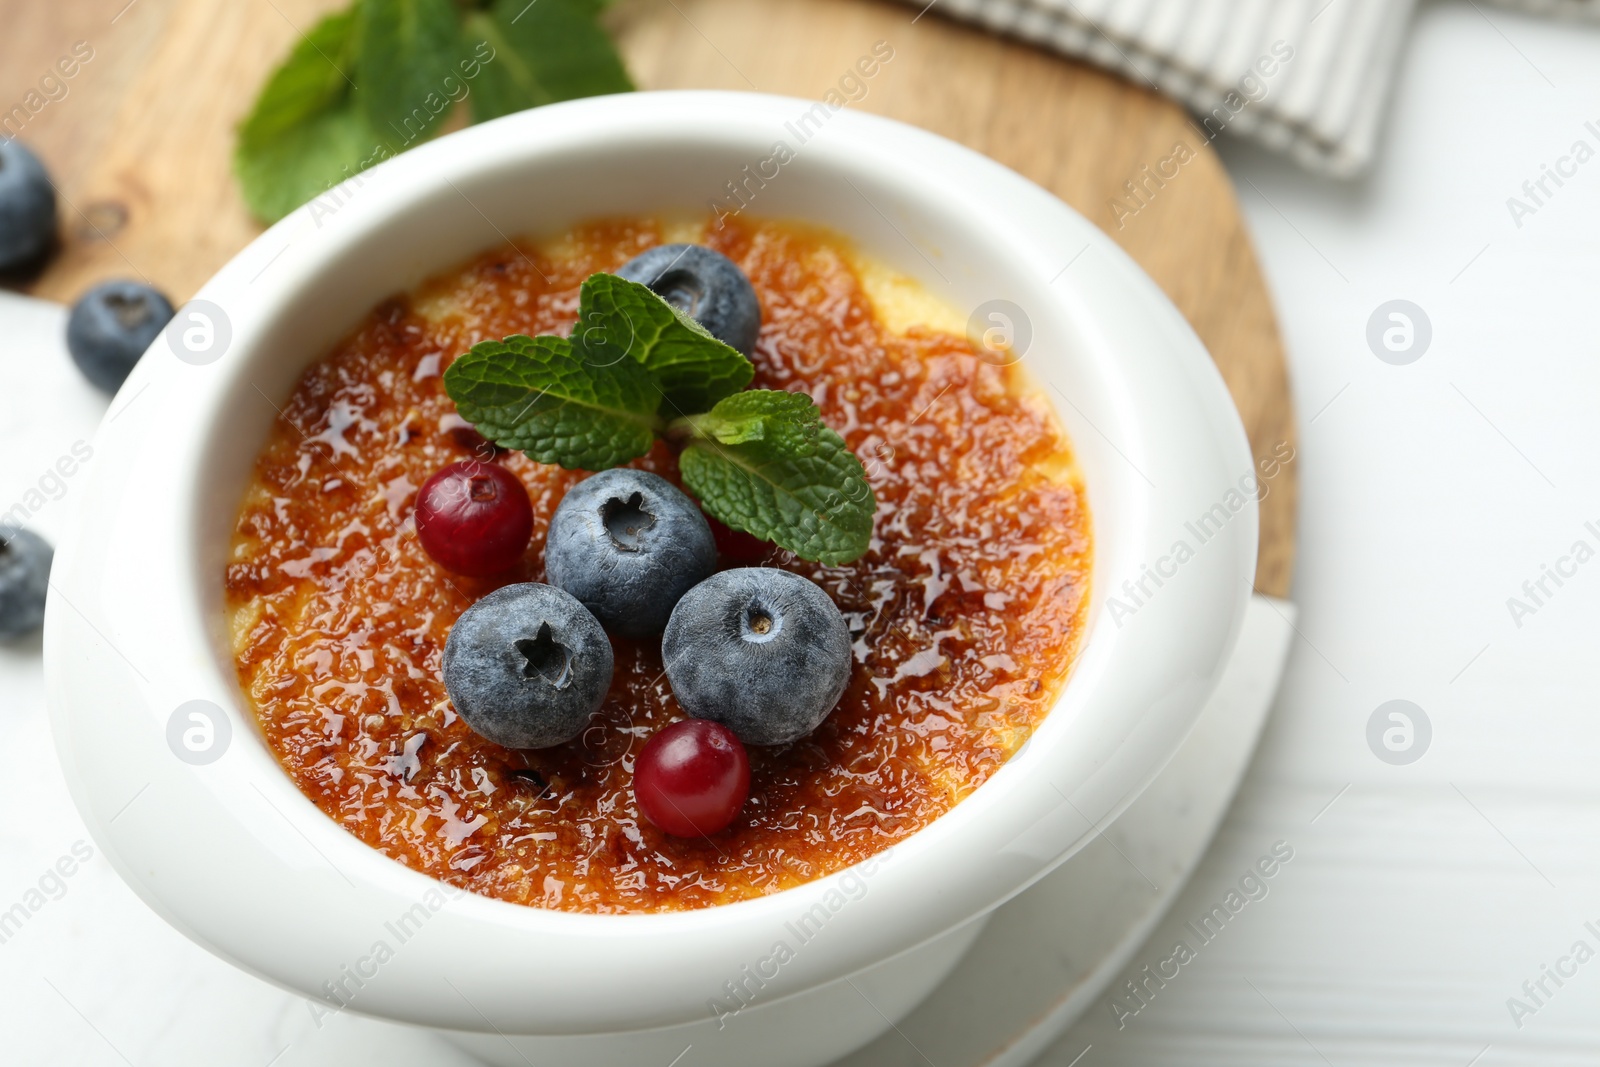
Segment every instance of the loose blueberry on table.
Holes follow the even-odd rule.
[[[696,503],[660,475],[628,468],[616,468],[587,477],[564,496],[551,521],[546,548],[546,565],[551,583],[577,597],[610,632],[637,638],[660,633],[680,596],[714,571],[717,552],[711,529]]]
[[[583,730],[604,699],[612,679],[613,651],[599,623],[573,596],[551,586],[532,582],[505,586],[479,600],[462,614],[447,638],[443,659],[444,683],[456,710],[471,729],[496,744],[521,749],[546,748],[572,740]]]
[[[671,724],[654,735],[642,749],[634,767],[634,796],[642,814],[654,825],[668,834],[681,837],[708,836],[725,829],[738,815],[749,793],[750,777],[749,757],[740,741],[726,726],[705,720],[691,719]]]
[[[9,526],[0,526],[0,640],[14,639],[34,632],[42,625],[53,553],[48,543],[32,532]]]
[[[513,473],[492,463],[469,460],[453,463],[431,476],[419,490],[415,513],[418,539],[431,557],[448,571],[469,576],[489,576],[506,571],[521,559],[531,537],[533,525],[532,505],[526,489]]]
[[[686,244],[664,244],[644,252],[617,270],[617,276],[646,285],[669,304],[697,322],[713,336],[748,357],[752,353],[760,330],[761,314],[758,298],[746,275],[729,258],[707,247]]]
[[[174,307],[163,294],[146,284],[130,281],[110,281],[87,292],[71,309],[67,326],[67,343],[72,359],[90,382],[107,393],[116,393],[145,351],[174,316]]]
[[[55,241],[57,214],[55,191],[46,171],[36,156],[15,139],[0,139],[0,271],[21,271],[40,263]]]
[[[692,716],[724,723],[747,744],[776,745],[792,742],[816,729],[837,703],[849,681],[851,649],[848,627],[837,607],[819,586],[799,575],[773,568],[739,568],[719,572],[689,591],[676,605],[663,637],[662,651],[666,672],[678,702]]]

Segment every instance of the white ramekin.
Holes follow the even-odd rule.
[[[1200,342],[1160,290],[1103,234],[1048,193],[988,159],[919,129],[809,101],[744,94],[688,92],[613,96],[542,108],[458,132],[386,162],[277,224],[226,265],[190,304],[227,326],[196,354],[158,339],[119,395],[101,429],[78,528],[60,548],[44,648],[55,735],[75,800],[101,847],[140,896],[187,936],[254,974],[325,1003],[336,986],[352,1010],[433,1027],[495,1035],[541,1035],[582,1059],[583,1035],[721,1033],[762,1017],[787,1044],[767,1062],[809,1062],[872,1036],[829,1021],[827,991],[855,990],[888,1024],[951,967],[987,912],[1075,851],[1138,793],[1176,749],[1218,677],[1250,591],[1257,535],[1253,499],[1176,566],[1168,550],[1252,472],[1251,454],[1229,396]],[[681,914],[615,917],[547,911],[456,893],[368,848],[321,813],[285,776],[243,706],[225,634],[221,587],[228,539],[249,467],[296,378],[380,300],[513,235],[551,233],[590,217],[727,207],[729,181],[743,185],[750,214],[815,222],[845,234],[964,313],[997,298],[1022,308],[1032,329],[1024,360],[1069,427],[1088,487],[1096,539],[1090,630],[1063,696],[1023,751],[970,797],[866,871],[850,870],[762,899]],[[222,758],[201,766],[177,758],[167,739],[174,710],[198,699],[222,707],[232,740]],[[728,1000],[727,982],[754,989],[751,1008],[714,1027],[709,1003]],[[767,963],[805,915],[827,916],[782,964]],[[781,141],[793,158],[763,168]],[[421,904],[402,943],[392,931]]]

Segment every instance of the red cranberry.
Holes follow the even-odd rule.
[[[505,571],[520,560],[532,536],[532,507],[527,492],[517,477],[502,467],[469,459],[446,466],[427,480],[419,492],[415,513],[419,540],[432,558],[448,571],[471,576],[487,576]]]
[[[634,791],[640,811],[650,822],[668,834],[680,837],[709,836],[727,827],[738,815],[749,792],[750,768],[745,748],[731,730],[718,723],[701,719],[689,719],[668,726],[649,739],[635,764]]]
[[[748,533],[732,529],[708,514],[707,521],[710,526],[718,553],[726,562],[741,565],[749,565],[764,562],[774,550],[775,546]]]

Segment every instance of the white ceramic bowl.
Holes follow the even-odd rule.
[[[748,967],[766,970],[757,999],[765,1007],[874,967],[885,1015],[901,1013],[952,964],[980,917],[1072,853],[1133,798],[1177,748],[1219,675],[1250,590],[1257,536],[1253,499],[1129,614],[1107,612],[1107,598],[1158,560],[1253,467],[1230,397],[1198,339],[1154,284],[1101,232],[1045,191],[989,160],[926,132],[850,110],[831,114],[800,144],[795,124],[816,102],[754,95],[692,92],[614,96],[546,107],[459,132],[386,163],[268,230],[196,294],[225,316],[231,338],[215,361],[196,366],[158,339],[112,405],[83,494],[83,523],[58,554],[44,647],[55,733],[75,799],[99,844],[142,899],[195,941],[259,976],[314,998],[342,985],[354,1010],[440,1028],[506,1034],[589,1035],[687,1024],[698,1028]],[[749,204],[754,215],[816,222],[840,232],[964,312],[997,297],[1025,308],[1033,333],[1024,361],[1055,402],[1076,446],[1092,506],[1095,552],[1089,634],[1061,699],[1023,751],[959,806],[898,846],[868,874],[850,870],[759,900],[673,915],[599,916],[540,910],[464,893],[445,901],[436,883],[359,843],[297,791],[265,745],[242,701],[225,634],[221,584],[229,535],[247,474],[280,404],[300,374],[383,298],[518,233],[551,233],[593,216],[701,209],[781,141],[795,153]],[[167,736],[174,709],[197,699],[222,707],[232,740],[219,760],[198,767],[176,757]],[[762,964],[805,914],[826,915],[825,926],[780,966]],[[421,904],[403,944],[392,933]]]

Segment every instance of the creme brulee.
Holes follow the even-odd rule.
[[[1015,367],[994,366],[915,285],[857,257],[846,241],[807,228],[744,220],[690,234],[641,219],[596,222],[548,242],[504,246],[380,305],[297,384],[262,451],[239,514],[226,585],[239,677],[267,741],[299,788],[345,829],[403,864],[474,892],[528,905],[584,912],[650,912],[705,907],[774,892],[860,862],[921,829],[977,788],[1014,753],[1053,705],[1083,635],[1090,568],[1089,518],[1067,437]],[[853,676],[839,705],[813,734],[782,748],[750,748],[751,795],[731,828],[709,840],[670,838],[639,817],[631,787],[634,757],[652,733],[683,716],[663,675],[659,641],[613,640],[616,672],[605,704],[576,741],[536,752],[503,749],[474,734],[454,713],[440,671],[450,626],[475,599],[508,582],[542,581],[545,528],[564,492],[584,476],[487,447],[457,416],[440,378],[452,358],[480,340],[569,330],[576,315],[579,283],[665,240],[696,240],[729,255],[751,279],[763,306],[754,387],[804,390],[863,462],[878,500],[872,548],[853,564],[831,568],[770,555],[769,561],[817,581],[846,616],[854,644]],[[432,472],[479,449],[522,479],[534,505],[534,538],[518,569],[491,581],[442,572],[416,542],[412,514],[417,489]],[[674,456],[660,443],[636,464],[676,481]]]

